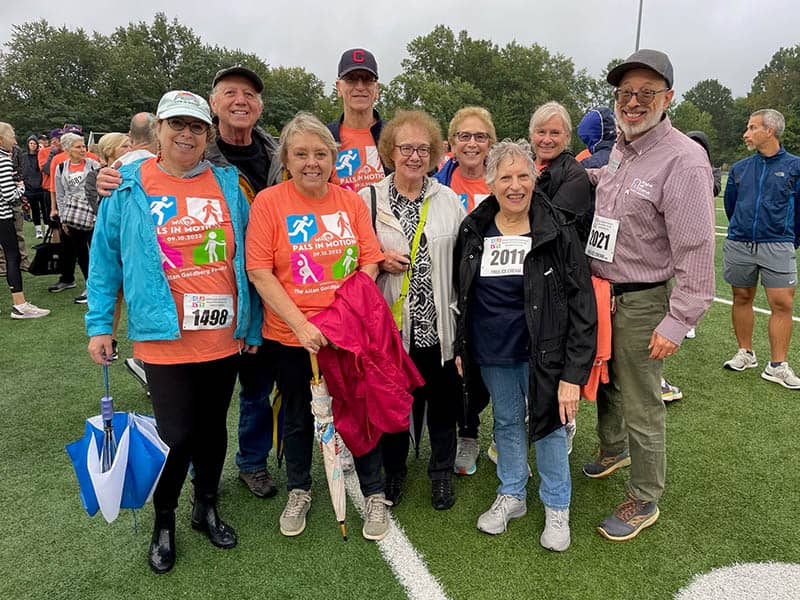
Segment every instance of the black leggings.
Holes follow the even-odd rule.
[[[75,279],[75,265],[77,261],[85,280],[88,280],[89,250],[89,245],[93,234],[93,230],[83,230],[67,226],[68,232],[65,234],[62,228],[61,233],[61,272],[60,281],[64,283],[74,283]]]
[[[0,245],[4,253],[6,262],[6,279],[10,288],[11,293],[18,293],[23,291],[20,264],[21,258],[17,242],[17,238],[14,217],[6,219],[0,219]]]
[[[37,191],[26,191],[26,196],[30,205],[32,213],[32,217],[34,225],[50,225],[50,200],[49,193],[42,190]]]
[[[216,497],[227,448],[227,413],[234,387],[239,360],[239,354],[208,362],[168,365],[144,364],[149,389],[160,436],[171,449],[153,498],[156,511],[174,510],[191,461],[195,471],[195,489],[198,496]]]

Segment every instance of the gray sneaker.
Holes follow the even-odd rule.
[[[569,509],[558,510],[545,507],[545,528],[540,538],[540,544],[547,549],[559,552],[565,551],[570,546],[571,540],[569,522]]]
[[[52,285],[48,287],[48,291],[52,293],[58,293],[65,290],[70,289],[76,288],[76,282],[68,283],[58,281],[57,283]]]
[[[287,503],[279,519],[280,530],[283,535],[290,537],[299,535],[305,529],[306,523],[306,515],[310,509],[311,499],[311,495],[309,491],[298,489],[294,489],[289,492]]]
[[[12,305],[11,316],[12,319],[32,319],[44,317],[50,314],[50,310],[46,309],[42,309],[28,302],[26,302],[20,305]]]
[[[597,529],[602,536],[612,541],[627,541],[637,536],[641,530],[655,523],[659,517],[660,511],[655,503],[637,499],[629,496],[626,500],[616,507],[615,511],[600,524]]]
[[[387,508],[391,506],[391,502],[386,499],[384,493],[379,493],[368,496],[365,500],[365,522],[362,530],[362,534],[365,539],[370,540],[379,541],[385,538],[389,530],[389,516]]]
[[[753,351],[740,348],[734,356],[723,364],[724,368],[736,371],[743,371],[749,368],[754,368],[758,366],[757,358]]]
[[[477,522],[477,528],[481,531],[494,535],[502,533],[506,531],[508,523],[511,519],[519,518],[525,515],[527,511],[526,502],[524,499],[521,500],[509,495],[502,494],[498,494],[495,500],[490,508],[480,516]]]
[[[618,469],[630,465],[631,461],[628,449],[618,454],[611,452],[601,450],[596,460],[590,463],[584,464],[583,471],[586,476],[593,478],[605,478]]]
[[[778,366],[774,367],[768,362],[760,376],[766,380],[777,383],[790,390],[796,390],[800,389],[800,378],[798,378],[787,362],[781,362]]]
[[[459,437],[457,441],[457,448],[454,466],[454,473],[462,475],[473,475],[476,471],[476,464],[480,450],[477,439],[465,437]]]

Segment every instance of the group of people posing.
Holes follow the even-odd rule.
[[[498,535],[527,511],[528,445],[533,441],[544,517],[541,546],[558,552],[569,548],[571,485],[568,455],[581,393],[597,400],[600,452],[582,471],[600,478],[631,464],[624,500],[597,528],[606,539],[624,542],[657,520],[665,481],[665,409],[659,390],[663,360],[673,355],[712,302],[714,287],[714,212],[712,170],[703,148],[672,127],[664,112],[673,97],[673,68],[665,53],[642,49],[609,72],[619,133],[605,167],[586,170],[569,151],[572,125],[566,109],[554,101],[537,108],[530,121],[530,140],[498,140],[490,113],[481,107],[465,107],[452,118],[447,137],[452,153],[442,162],[443,138],[438,124],[423,111],[399,111],[385,124],[374,109],[378,91],[378,66],[371,52],[357,47],[341,55],[336,86],[345,110],[338,122],[325,125],[309,113],[299,113],[284,127],[277,143],[256,124],[263,108],[263,83],[255,72],[238,65],[216,73],[209,101],[189,91],[170,91],[161,98],[152,121],[157,146],[148,158],[101,170],[96,185],[102,196],[90,250],[86,323],[91,357],[102,365],[115,353],[112,334],[120,293],[128,307],[128,337],[144,369],[159,431],[171,451],[154,495],[155,523],[147,558],[154,572],[168,572],[175,564],[175,513],[181,488],[192,464],[192,525],[220,548],[234,548],[238,536],[218,513],[217,493],[227,446],[226,416],[237,376],[240,382],[238,476],[257,497],[273,497],[278,490],[266,464],[272,443],[270,393],[277,386],[285,409],[283,435],[288,497],[278,525],[286,537],[302,534],[311,503],[312,427],[309,354],[329,352],[337,331],[330,310],[391,314],[387,332],[372,332],[362,351],[372,362],[398,332],[418,384],[400,420],[387,400],[366,406],[367,426],[334,408],[334,421],[349,431],[355,471],[365,500],[364,538],[378,541],[389,533],[388,508],[400,504],[407,475],[408,413],[425,405],[431,450],[428,466],[433,509],[447,510],[455,503],[453,475],[475,473],[481,410],[491,401],[499,486],[491,506],[477,518],[478,530]],[[598,329],[611,332],[612,356],[598,360]],[[363,391],[355,380],[338,401],[346,407]],[[402,424],[375,430],[372,423]],[[378,300],[363,307],[373,289]]]

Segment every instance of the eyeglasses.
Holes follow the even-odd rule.
[[[638,102],[642,105],[648,105],[653,102],[657,94],[668,91],[670,88],[666,88],[659,90],[651,90],[646,88],[636,91],[629,89],[616,89],[613,91],[613,95],[616,101],[623,105],[628,104],[633,96],[636,96]]]
[[[346,74],[341,79],[347,83],[352,85],[360,82],[366,85],[374,83],[378,81],[378,79],[372,75],[368,74]]]
[[[474,133],[470,132],[462,132],[460,131],[455,134],[456,139],[460,142],[468,142],[472,139],[474,139],[476,143],[486,143],[489,139],[489,134],[484,132],[478,132]]]
[[[409,145],[395,145],[395,148],[399,149],[401,155],[405,157],[411,157],[415,151],[420,158],[427,158],[430,154],[431,148],[428,146],[422,146],[416,147]]]
[[[165,119],[171,129],[178,132],[182,131],[187,127],[189,128],[190,132],[196,135],[200,135],[205,134],[208,130],[210,126],[206,123],[201,121],[195,121],[188,123],[182,119],[176,117]]]

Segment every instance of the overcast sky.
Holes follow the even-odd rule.
[[[592,76],[600,76],[611,58],[628,56],[634,49],[639,0],[508,0],[504,1],[440,0],[327,0],[231,1],[145,0],[97,3],[32,0],[0,0],[0,45],[9,41],[13,24],[45,18],[53,26],[79,27],[105,34],[131,21],[151,21],[158,10],[190,27],[204,42],[255,53],[272,66],[301,66],[331,84],[335,78],[338,59],[344,49],[360,45],[373,51],[377,58],[381,80],[387,82],[400,72],[408,41],[428,33],[439,23],[455,31],[466,30],[473,39],[489,39],[501,46],[513,40],[525,46],[536,42],[549,50],[572,58],[577,68],[586,68]],[[800,44],[800,0],[644,0],[640,47],[667,51],[674,65],[676,90],[679,95],[701,80],[715,77],[737,96],[747,95],[753,78],[779,48]]]

